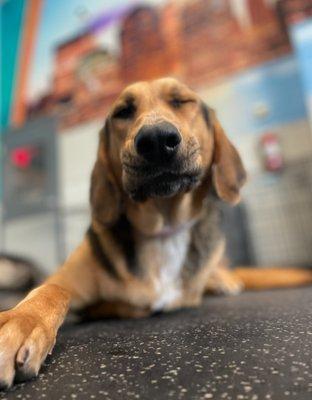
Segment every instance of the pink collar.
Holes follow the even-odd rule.
[[[171,236],[173,236],[185,230],[189,230],[190,229],[194,226],[197,221],[197,219],[193,219],[189,221],[181,224],[177,226],[166,226],[161,230],[158,232],[154,234],[141,234],[145,237],[149,239],[165,239]]]

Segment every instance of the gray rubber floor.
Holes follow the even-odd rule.
[[[187,310],[136,321],[125,321],[111,320],[64,327],[60,335],[53,355],[48,359],[37,380],[16,386],[8,392],[0,394],[1,399],[156,399],[248,399],[257,400],[312,399],[312,288],[279,290],[273,292],[245,293],[237,297],[208,297],[201,309]]]

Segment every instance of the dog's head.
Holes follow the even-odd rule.
[[[93,171],[91,187],[91,201],[94,214],[104,223],[108,223],[116,219],[120,211],[121,194],[125,193],[135,201],[143,201],[149,198],[162,197],[170,197],[194,189],[209,175],[218,197],[234,205],[239,199],[239,191],[245,180],[246,176],[239,154],[226,136],[213,110],[206,106],[196,93],[180,82],[171,78],[164,78],[149,82],[139,82],[127,87],[121,94],[113,106],[108,116],[104,127],[100,134],[100,143],[98,157]]]

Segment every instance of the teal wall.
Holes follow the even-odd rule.
[[[1,71],[1,131],[8,126],[14,90],[15,75],[19,49],[21,32],[22,28],[23,16],[27,0],[6,0],[1,6],[1,22],[0,27],[1,49],[0,48]]]

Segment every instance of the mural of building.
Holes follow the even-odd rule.
[[[119,31],[120,51],[119,56],[114,56],[103,49],[92,32],[87,31],[59,45],[55,51],[54,75],[51,90],[42,104],[46,110],[52,108],[60,113],[63,126],[69,126],[93,118],[104,116],[108,107],[116,96],[122,86],[132,81],[150,79],[166,75],[173,75],[181,78],[195,87],[205,85],[215,80],[239,70],[274,58],[290,51],[287,35],[276,9],[265,0],[245,0],[245,9],[244,21],[235,13],[232,0],[175,0],[158,7],[152,7],[148,5],[135,6],[121,19]],[[40,103],[36,110],[33,106],[32,111],[40,112]]]
[[[121,88],[120,70],[117,59],[99,46],[95,39],[95,36],[87,32],[66,41],[55,48],[55,58],[54,71],[50,93],[42,97],[37,104],[33,105],[29,110],[29,114],[33,116],[38,114],[56,112],[60,117],[62,127],[70,126],[90,119],[103,117],[108,107],[119,92]]]
[[[280,16],[283,21],[285,25],[298,22],[306,18],[312,17],[312,2],[308,0],[279,0],[277,6]]]

